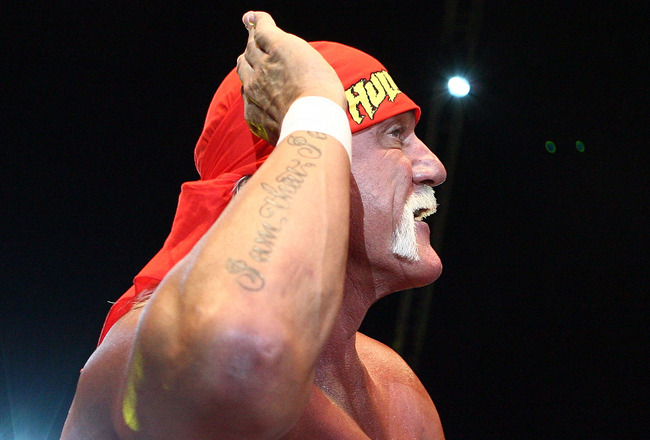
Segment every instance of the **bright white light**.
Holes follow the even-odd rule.
[[[461,77],[456,76],[451,78],[448,82],[448,87],[451,94],[456,97],[463,97],[467,95],[470,90],[470,86],[467,80]]]

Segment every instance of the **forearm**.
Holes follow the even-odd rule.
[[[336,140],[321,135],[298,132],[286,139],[263,166],[249,181],[218,220],[177,269],[184,274],[171,282],[172,298],[178,298],[183,309],[182,322],[186,321],[188,314],[197,313],[196,319],[212,320],[215,315],[220,322],[242,316],[248,321],[250,317],[263,317],[267,320],[278,321],[299,340],[304,339],[317,353],[329,332],[329,327],[340,303],[346,261],[349,214],[349,160]]]
[[[341,301],[346,259],[349,210],[349,159],[337,140],[299,131],[286,139],[245,186],[189,255],[178,264],[163,281],[144,311],[136,336],[134,359],[141,359],[148,376],[139,386],[150,391],[165,389],[179,401],[202,408],[204,414],[209,407],[223,416],[224,411],[236,409],[229,420],[244,416],[256,419],[296,417],[310,392],[314,363],[329,334]],[[240,420],[244,425],[252,420]]]

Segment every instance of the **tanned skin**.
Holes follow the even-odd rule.
[[[132,309],[115,324],[84,367],[63,433],[64,440],[163,439],[337,439],[444,439],[437,410],[423,386],[403,360],[389,348],[357,331],[370,304],[392,292],[431,282],[440,274],[441,263],[429,244],[426,223],[417,224],[419,262],[401,259],[390,252],[391,234],[408,197],[418,185],[435,186],[445,180],[444,166],[414,134],[415,118],[409,111],[353,135],[353,164],[338,141],[322,133],[296,131],[279,143],[265,164],[253,175],[191,252],[168,273],[143,307]],[[274,143],[285,113],[294,100],[303,96],[324,96],[345,108],[344,90],[335,72],[313,48],[299,38],[281,31],[266,12],[249,12],[242,17],[249,34],[246,50],[238,60],[248,120],[265,128]],[[292,181],[291,193],[276,190],[274,183],[285,175]],[[261,235],[271,244],[262,249],[255,244]]]

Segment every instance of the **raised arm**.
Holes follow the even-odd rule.
[[[261,168],[254,174],[192,251],[169,272],[143,308],[131,311],[116,324],[84,368],[63,438],[250,439],[278,438],[292,426],[303,411],[311,392],[315,362],[329,334],[341,302],[347,251],[349,212],[349,158],[338,139],[321,132],[299,130],[299,121],[296,130],[287,134]],[[275,140],[290,105],[301,96],[325,96],[342,108],[345,96],[339,79],[323,58],[304,41],[277,28],[269,15],[257,12],[243,16],[250,33],[246,51],[238,61],[238,72],[242,80],[247,118],[253,128],[263,127],[271,141]]]

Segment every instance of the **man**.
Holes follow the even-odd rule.
[[[369,306],[391,292],[430,283],[440,275],[441,263],[429,243],[429,229],[421,218],[436,211],[432,187],[445,181],[445,168],[414,133],[420,109],[397,87],[381,64],[361,51],[333,43],[308,43],[277,28],[268,13],[248,12],[243,19],[250,35],[245,53],[238,59],[237,76],[231,72],[216,93],[194,156],[202,181],[184,184],[171,233],[163,248],[135,279],[134,286],[111,308],[98,348],[84,368],[63,434],[64,439],[435,439],[444,438],[436,410],[427,392],[404,361],[388,347],[357,332]],[[351,160],[348,154],[351,130],[353,134]],[[251,174],[244,186],[238,182]]]

